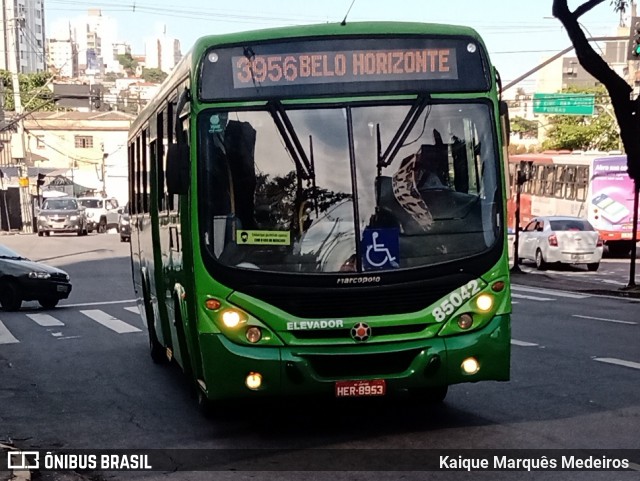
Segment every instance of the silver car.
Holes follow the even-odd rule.
[[[38,212],[37,228],[39,236],[48,236],[52,233],[75,233],[79,236],[87,234],[87,221],[84,208],[79,204],[75,198],[46,198]]]
[[[586,264],[589,271],[597,271],[603,254],[603,242],[598,233],[586,219],[578,217],[566,216],[540,216],[534,218],[519,234],[519,247],[518,251],[520,260],[534,260],[539,271],[546,269],[550,263],[577,264]]]

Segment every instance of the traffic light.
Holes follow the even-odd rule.
[[[640,60],[640,17],[633,16],[631,20],[629,44],[627,60]]]
[[[38,173],[37,176],[37,184],[38,188],[44,185],[45,181],[46,174],[40,173]]]

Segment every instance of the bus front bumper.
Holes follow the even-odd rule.
[[[211,400],[290,395],[335,395],[337,381],[371,380],[384,379],[387,393],[486,380],[509,381],[510,347],[510,315],[495,316],[484,328],[462,335],[391,343],[309,347],[289,346],[269,348],[237,345],[220,334],[201,334],[200,341],[202,352],[204,382],[207,387],[207,397]],[[479,370],[472,374],[465,373],[462,367],[463,362],[472,357],[478,362]],[[258,389],[250,389],[246,384],[247,377],[258,372],[263,382]]]

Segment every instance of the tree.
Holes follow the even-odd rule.
[[[619,148],[619,134],[617,125],[609,110],[609,98],[603,87],[587,88],[570,87],[563,91],[568,94],[586,93],[595,95],[596,110],[594,116],[559,115],[549,117],[546,132],[547,139],[543,144],[543,149],[566,150],[614,150]]]
[[[167,78],[168,74],[160,69],[156,68],[143,68],[142,73],[142,77],[145,82],[156,83],[161,83]]]
[[[635,181],[636,185],[640,185],[640,144],[637,140],[640,136],[640,97],[632,98],[633,89],[623,78],[619,76],[593,48],[590,44],[579,22],[580,17],[606,0],[588,0],[572,11],[568,8],[568,0],[553,0],[552,14],[563,24],[571,41],[580,64],[586,71],[603,84],[609,94],[611,102],[620,130],[620,136],[627,155],[627,166],[629,175]],[[629,4],[629,0],[609,0],[615,11],[624,12]]]
[[[511,132],[517,134],[520,139],[530,139],[537,138],[538,134],[538,122],[534,120],[529,120],[522,117],[514,117],[510,122]]]
[[[124,54],[121,54],[117,56],[118,61],[120,64],[127,72],[132,73],[138,65],[136,60],[132,56],[129,52]]]
[[[19,74],[20,96],[21,104],[25,110],[34,111],[49,111],[56,110],[55,104],[52,100],[53,96],[52,92],[47,85],[53,74],[41,72],[39,73],[23,74]],[[15,110],[13,91],[13,86],[11,73],[0,69],[0,80],[4,85],[4,109],[10,111]]]

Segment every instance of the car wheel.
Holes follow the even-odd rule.
[[[411,394],[418,400],[425,403],[430,404],[438,404],[443,402],[448,392],[448,386],[440,386],[436,387],[414,389]]]
[[[97,230],[98,233],[105,233],[106,231],[106,219],[101,219],[98,225]]]
[[[52,309],[56,307],[59,301],[59,299],[51,298],[47,298],[43,299],[39,299],[38,301],[41,306],[45,309]]]
[[[599,268],[600,263],[599,262],[597,263],[591,263],[587,264],[587,267],[588,271],[593,272],[597,271]]]
[[[47,237],[50,236],[51,232],[50,231],[46,231],[45,234]]]
[[[42,231],[38,231],[38,236],[41,237],[43,236],[43,232]]]
[[[0,304],[5,311],[16,311],[20,309],[22,303],[22,299],[19,290],[18,286],[13,282],[9,281],[5,281],[0,284]]]
[[[536,253],[535,262],[536,262],[536,266],[538,270],[545,270],[547,267],[547,263],[544,259],[542,253],[540,249],[538,249]]]

